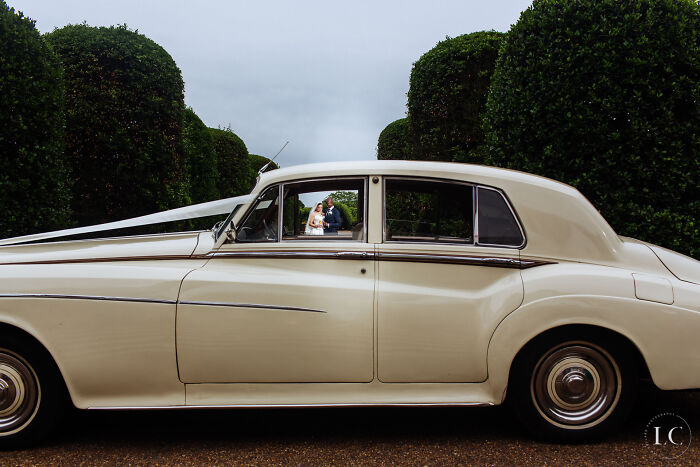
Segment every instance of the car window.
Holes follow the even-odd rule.
[[[463,243],[473,243],[473,187],[465,184],[436,181],[388,178],[385,183],[385,241],[417,241]]]
[[[275,186],[267,189],[258,199],[244,221],[236,233],[236,242],[262,242],[277,241],[278,223],[278,195],[279,187]]]
[[[365,221],[365,178],[337,178],[301,181],[283,184],[284,195],[282,223],[282,240],[364,240],[366,228]]]
[[[502,194],[498,191],[491,189],[480,187],[478,189],[478,244],[488,245],[509,246],[521,246],[524,242],[523,234],[513,213]]]

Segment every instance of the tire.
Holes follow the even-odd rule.
[[[14,336],[0,336],[0,450],[21,449],[35,444],[44,437],[60,418],[65,408],[65,387],[58,371],[45,350],[24,339]]]
[[[577,442],[599,439],[621,425],[634,404],[639,381],[637,359],[629,347],[616,341],[603,333],[589,333],[585,339],[566,339],[559,335],[552,335],[535,341],[524,349],[515,361],[509,385],[509,400],[519,419],[536,438],[560,442]],[[568,336],[575,334],[567,331]]]

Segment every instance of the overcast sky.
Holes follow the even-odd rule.
[[[289,139],[290,143],[278,159],[281,167],[310,162],[375,159],[378,134],[388,123],[405,116],[408,85],[412,63],[444,38],[482,30],[507,31],[532,0],[442,1],[373,1],[355,0],[351,2],[317,1],[252,1],[110,0],[6,0],[9,5],[35,20],[40,32],[45,33],[65,25],[86,22],[93,27],[126,24],[160,44],[174,59],[181,70],[185,83],[185,101],[209,127],[231,127],[245,142],[250,153],[271,156]]]

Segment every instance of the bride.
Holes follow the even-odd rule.
[[[323,224],[324,216],[322,210],[322,203],[317,203],[317,204],[314,210],[310,212],[305,229],[305,234],[310,235],[324,235]]]

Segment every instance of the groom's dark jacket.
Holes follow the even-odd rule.
[[[337,207],[333,207],[333,209],[327,209],[324,220],[328,223],[328,226],[323,233],[328,234],[337,233],[338,228],[340,227],[342,222],[339,210]]]

